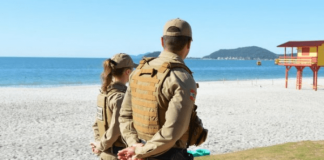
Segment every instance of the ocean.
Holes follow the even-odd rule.
[[[106,59],[102,58],[29,58],[7,57],[0,57],[0,86],[14,86],[21,87],[19,86],[33,87],[77,85],[85,85],[100,84],[100,74],[102,71],[102,62]],[[211,81],[234,80],[266,79],[285,78],[285,67],[276,65],[275,66],[274,61],[262,61],[262,66],[257,66],[255,60],[213,60],[191,59],[186,59],[185,62],[189,68],[193,71],[193,75],[196,81]],[[304,68],[303,77],[312,77],[312,71],[308,68]],[[289,72],[289,78],[296,78],[296,69],[292,68]],[[324,76],[324,69],[319,69],[319,77]],[[134,59],[134,63],[138,63],[141,59]]]

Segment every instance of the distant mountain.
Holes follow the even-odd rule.
[[[291,53],[286,53],[286,56],[291,56]],[[296,57],[297,55],[297,53],[293,53],[293,56]],[[284,56],[284,54],[278,54],[278,56]]]
[[[138,55],[130,55],[132,59],[140,59],[146,54],[140,54]]]
[[[153,51],[155,52],[148,53],[143,56],[147,57],[158,57],[161,52],[162,51]],[[194,57],[188,57],[185,59],[200,59],[202,58]]]
[[[130,55],[132,59],[142,59],[144,57],[158,57],[161,52],[162,51],[155,51],[153,52],[148,52],[143,54],[135,55]]]
[[[259,60],[257,59],[264,60],[268,59],[270,60],[278,58],[278,55],[270,51],[260,47],[255,46],[252,46],[248,47],[244,47],[233,49],[221,49],[210,54],[211,55],[205,56],[202,58],[215,59],[231,59],[250,60]]]
[[[161,52],[162,51],[153,51],[155,52],[151,52],[144,55],[144,57],[158,57]]]
[[[199,57],[186,57],[186,59],[202,59]]]

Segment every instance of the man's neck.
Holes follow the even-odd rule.
[[[162,50],[165,52],[171,52],[176,54],[183,60],[185,59],[185,55],[184,57],[185,53],[182,51],[184,50],[177,52],[170,51],[167,49]]]

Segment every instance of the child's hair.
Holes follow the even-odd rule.
[[[104,71],[101,73],[101,77],[102,83],[101,89],[103,92],[107,91],[107,86],[109,86],[112,81],[112,77],[118,77],[122,76],[123,72],[128,69],[133,69],[129,67],[115,69],[114,66],[118,64],[114,61],[110,59],[108,59],[104,61],[103,64]]]

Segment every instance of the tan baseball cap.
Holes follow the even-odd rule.
[[[114,68],[116,69],[129,67],[130,68],[136,67],[138,65],[134,63],[133,62],[132,58],[128,55],[124,53],[120,53],[115,55],[110,59],[112,60],[117,63],[115,65],[114,63]]]
[[[167,22],[164,27],[163,32],[163,37],[164,35],[169,36],[187,36],[192,38],[192,32],[191,27],[188,22],[185,21],[181,19],[177,18],[178,19],[173,19]],[[181,30],[178,32],[170,32],[166,31],[172,26],[179,28]]]

